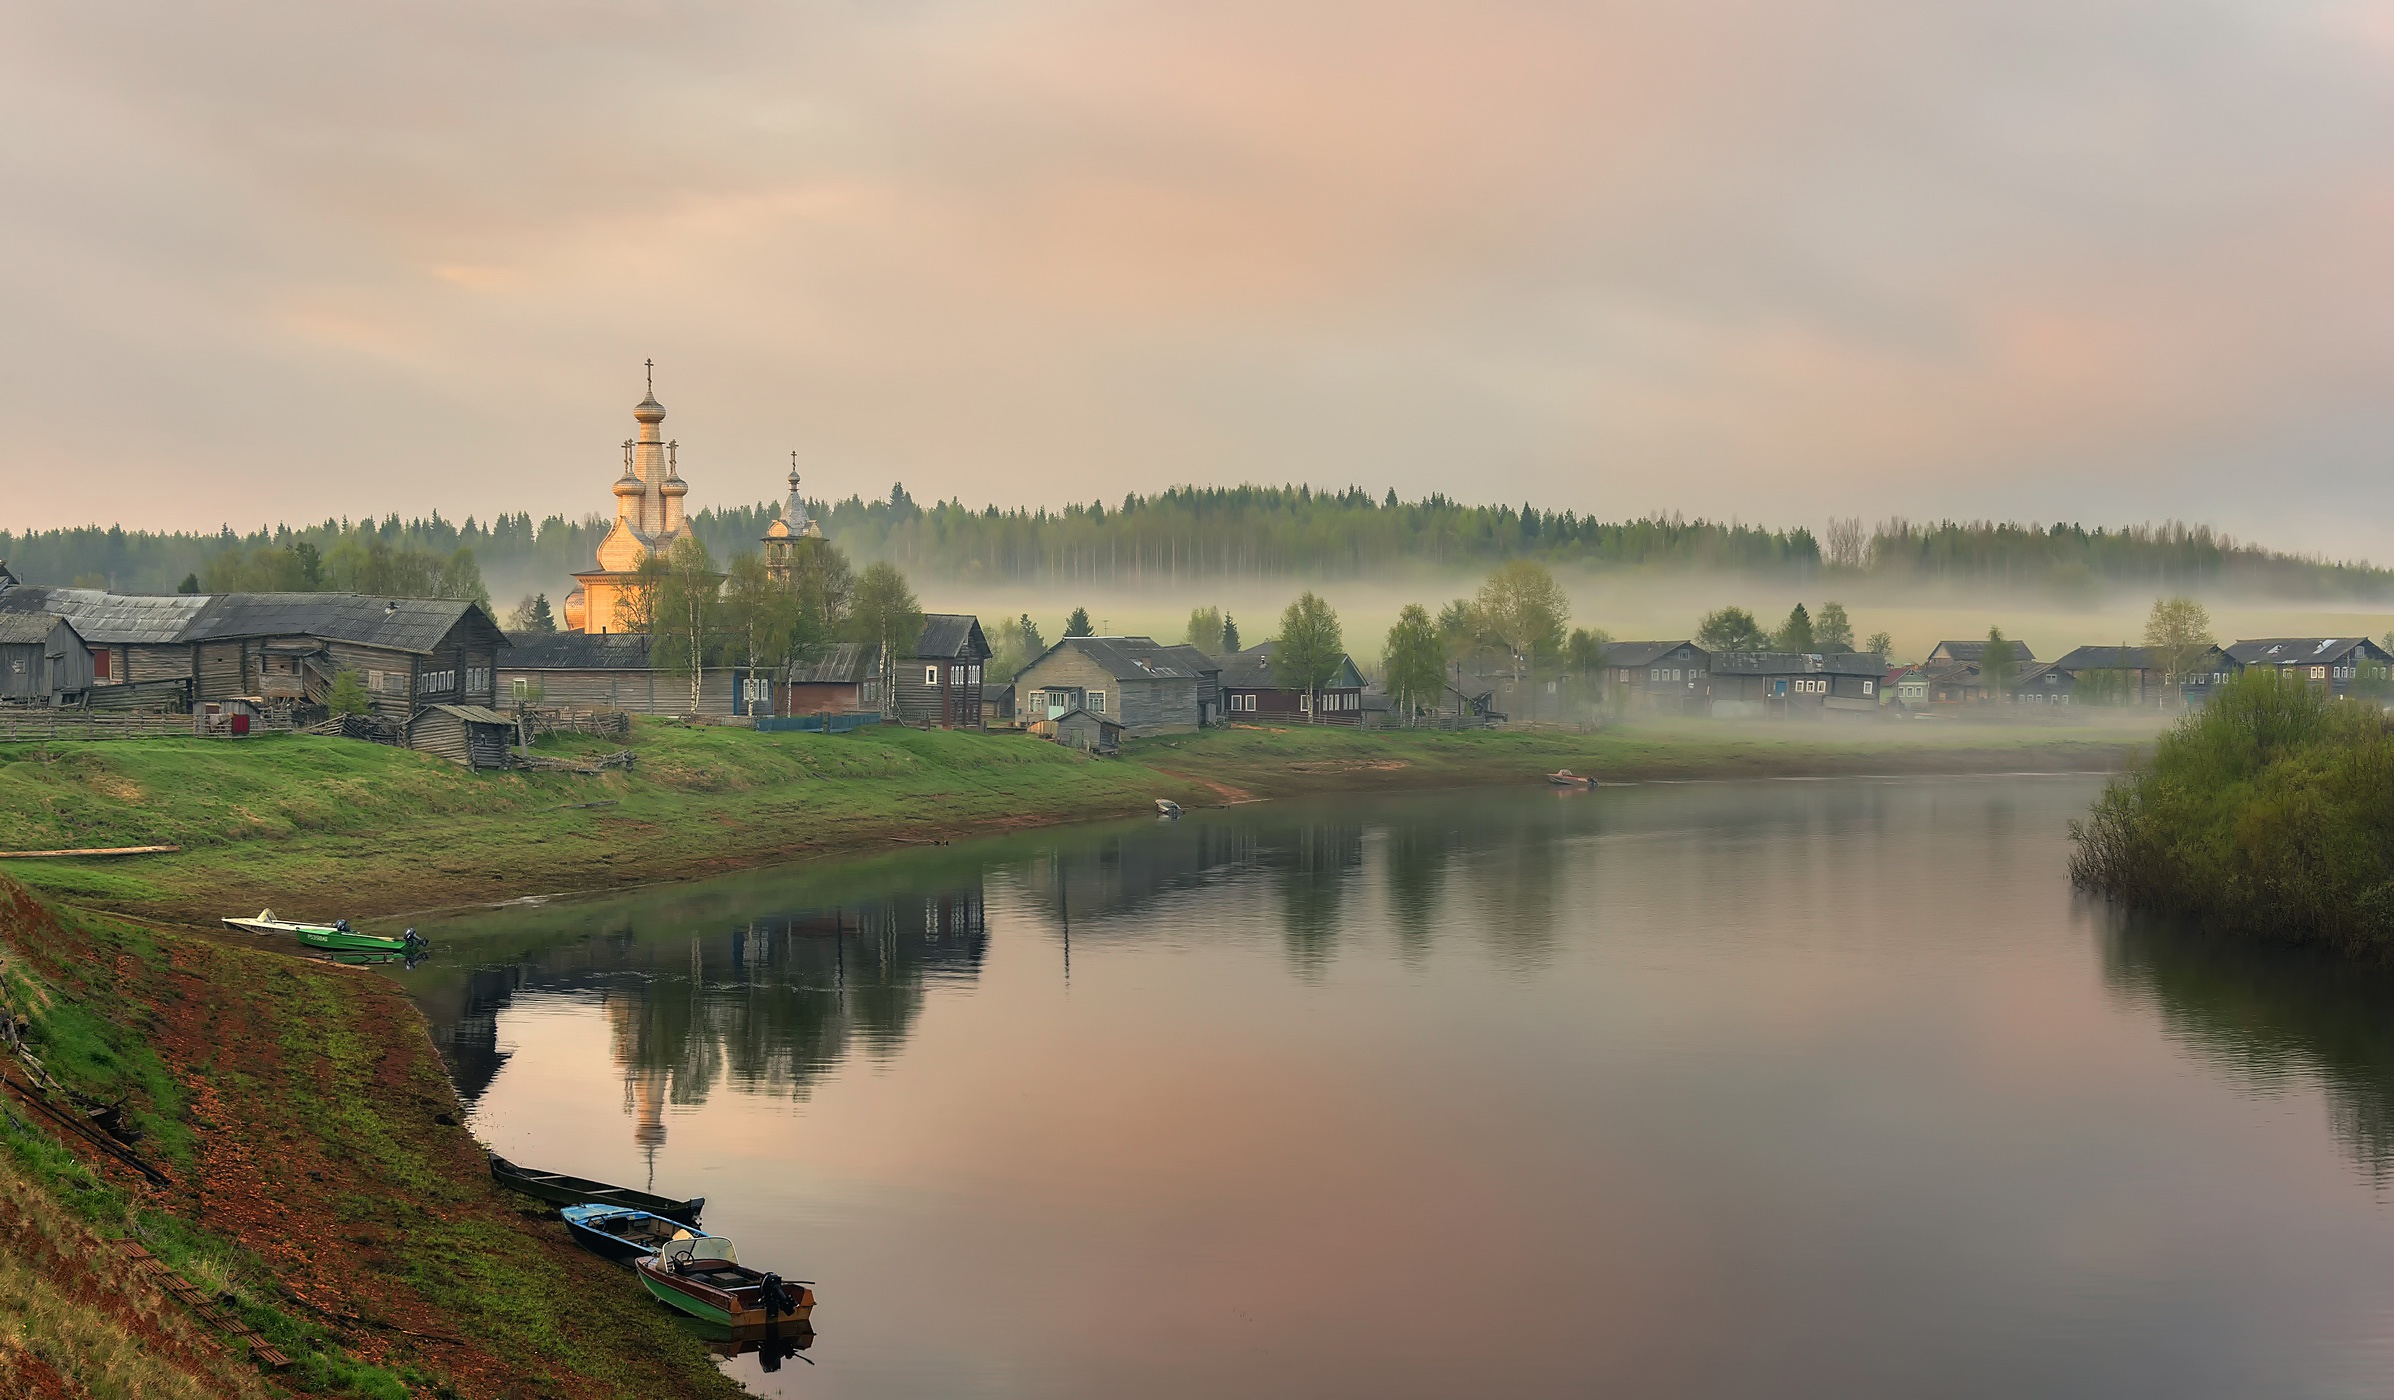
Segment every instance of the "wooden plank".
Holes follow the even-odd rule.
[[[148,854],[178,853],[183,849],[178,845],[146,845],[124,847],[13,851],[0,851],[0,859],[23,859],[81,857],[109,857]]]

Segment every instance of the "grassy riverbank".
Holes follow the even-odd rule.
[[[166,919],[201,921],[270,904],[286,912],[354,915],[703,875],[746,865],[1143,812],[1159,795],[1192,805],[1348,791],[1528,782],[1559,766],[1627,781],[1902,772],[2118,767],[2148,732],[2137,728],[1913,724],[1756,727],[1694,722],[1599,732],[1367,733],[1346,730],[1237,728],[1135,743],[1121,759],[1094,760],[1021,736],[878,729],[836,737],[640,722],[629,741],[637,766],[595,777],[548,773],[469,773],[419,753],[306,735],[237,741],[169,740],[0,746],[0,850],[179,844],[182,854],[110,861],[10,861],[7,873],[57,899]],[[596,753],[615,745],[577,738],[543,745],[555,754]]]
[[[68,1090],[125,1106],[142,1134],[136,1149],[169,1179],[162,1188],[70,1137],[11,1091],[0,1104],[0,1393],[34,1396],[265,1396],[293,1394],[628,1397],[741,1393],[716,1371],[699,1341],[646,1299],[623,1271],[572,1246],[559,1226],[492,1186],[418,1015],[395,985],[377,977],[222,940],[46,909],[19,887],[0,879],[0,997],[27,1022],[26,1045]],[[288,1371],[262,1371],[245,1348],[118,1247],[132,1240],[292,1360]],[[28,1067],[0,1052],[8,1077],[23,1085]]]
[[[2244,936],[2319,945],[2380,960],[2394,955],[2394,723],[2377,704],[2338,701],[2312,685],[2253,669],[2221,689],[2204,711],[2183,721],[2160,740],[2149,759],[2109,788],[2086,822],[2077,825],[2073,878],[2128,905]]]

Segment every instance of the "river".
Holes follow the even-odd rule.
[[[816,1337],[800,1359],[724,1363],[760,1393],[815,1397],[2382,1395],[2394,1370],[2394,985],[2386,976],[2122,921],[2067,887],[2067,824],[2099,790],[2089,777],[2015,776],[1665,785],[1275,803],[464,914],[425,924],[436,955],[404,977],[431,1020],[480,1138],[520,1162],[710,1198],[706,1219],[753,1263],[817,1282]]]

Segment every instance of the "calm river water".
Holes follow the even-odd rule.
[[[2098,791],[2085,777],[1693,784],[1260,805],[1154,824],[1071,831],[465,916],[427,928],[439,951],[406,978],[432,1019],[484,1141],[526,1163],[710,1198],[706,1221],[752,1261],[819,1284],[811,1361],[726,1363],[759,1392],[812,1397],[2384,1395],[2394,1382],[2394,986],[2386,978],[2121,923],[2068,889],[2066,824]]]

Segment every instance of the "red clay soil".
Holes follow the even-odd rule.
[[[215,937],[140,929],[82,918],[70,929],[14,883],[0,879],[0,939],[50,985],[121,1012],[182,1084],[197,1162],[166,1168],[174,1183],[152,1199],[214,1236],[235,1241],[267,1266],[284,1312],[327,1328],[334,1344],[357,1360],[425,1373],[448,1392],[467,1397],[741,1394],[707,1362],[702,1347],[641,1293],[627,1272],[578,1249],[530,1202],[493,1186],[483,1151],[458,1124],[459,1108],[417,1010],[382,977]],[[114,1181],[139,1180],[87,1148],[82,1156]]]

